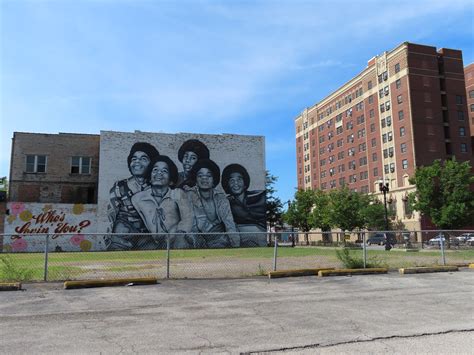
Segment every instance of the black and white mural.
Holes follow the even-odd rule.
[[[137,132],[133,133],[110,132],[101,132],[100,150],[98,219],[99,232],[108,232],[105,242],[107,250],[131,250],[164,249],[169,241],[171,248],[211,248],[267,246],[266,235],[258,232],[266,232],[265,200],[264,138],[257,136],[170,134]]]

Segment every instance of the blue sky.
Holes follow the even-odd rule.
[[[0,151],[0,176],[8,176],[13,131],[52,133],[69,132],[98,134],[100,130],[166,132],[226,133],[260,135],[266,136],[266,168],[280,179],[275,187],[284,202],[294,195],[296,183],[296,165],[294,119],[305,107],[313,105],[364,69],[369,59],[406,41],[463,50],[465,65],[474,62],[474,6],[472,1],[445,0],[375,1],[234,1],[68,0],[42,1],[2,0],[0,4],[1,53],[0,72]]]

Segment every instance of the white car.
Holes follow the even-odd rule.
[[[468,245],[473,246],[474,246],[474,236],[473,236],[469,238],[468,238],[465,243]]]
[[[445,238],[442,234],[439,234],[435,237],[430,239],[428,242],[429,245],[440,245],[441,241],[442,241],[444,245],[446,243],[446,239]]]
[[[464,233],[459,236],[455,237],[455,239],[459,241],[461,243],[467,243],[468,240],[474,238],[474,233]]]

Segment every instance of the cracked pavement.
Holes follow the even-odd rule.
[[[331,277],[327,278],[307,277],[269,280],[263,277],[237,280],[164,280],[159,285],[68,290],[62,290],[62,284],[50,283],[26,284],[23,292],[0,292],[0,353],[16,354],[25,353],[100,353],[108,354],[161,353],[250,353],[276,353],[321,354],[346,353],[443,353],[470,354],[474,345],[474,269],[463,269],[459,272],[411,275],[396,274]]]

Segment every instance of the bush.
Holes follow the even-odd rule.
[[[355,269],[364,268],[364,264],[363,257],[356,254],[360,254],[360,252],[355,253],[351,253],[351,248],[345,247],[339,250],[336,250],[336,254],[338,258],[343,264],[345,268],[350,269]],[[372,268],[385,266],[384,265],[383,261],[378,259],[375,257],[371,257],[366,263],[366,268]]]
[[[21,267],[12,259],[10,255],[0,256],[0,281],[28,281],[33,279],[33,270],[28,268]]]

